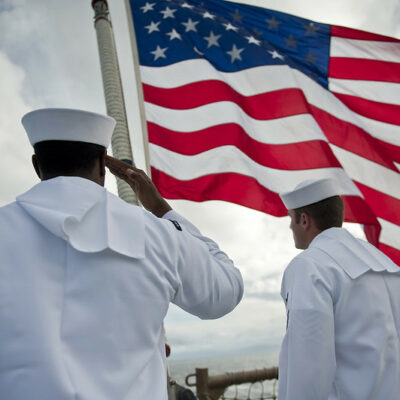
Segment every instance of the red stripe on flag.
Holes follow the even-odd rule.
[[[361,192],[374,213],[377,216],[395,224],[400,226],[400,213],[397,211],[400,210],[400,200],[396,198],[376,190],[370,187],[364,185],[358,182],[354,182]]]
[[[381,147],[385,149],[387,156],[387,158],[392,160],[398,163],[400,163],[400,146],[398,145],[393,144],[378,140],[380,143]]]
[[[309,112],[308,105],[303,93],[300,89],[293,88],[285,89],[269,92],[247,97],[240,94],[225,83],[220,81],[209,80],[188,84],[177,88],[165,89],[143,84],[144,96],[145,101],[168,108],[179,110],[192,109],[206,104],[224,101],[233,102],[243,109],[248,115],[255,119],[262,120],[266,120],[307,113]]]
[[[241,126],[232,123],[210,127],[196,132],[178,132],[172,131],[153,123],[148,122],[149,142],[155,144],[174,152],[186,155],[195,155],[217,147],[231,145],[236,147],[249,157],[259,164],[270,168],[286,170],[312,169],[316,168],[341,167],[329,146],[327,142],[317,140],[290,144],[283,144],[275,145],[262,143],[255,140],[246,133]]]
[[[347,222],[352,222],[362,224],[375,226],[379,228],[379,223],[376,217],[369,206],[364,199],[358,196],[341,196],[343,200],[345,206],[344,219]]]
[[[333,36],[351,39],[365,40],[376,41],[395,42],[399,42],[399,40],[395,38],[390,37],[376,34],[360,30],[338,26],[331,25],[331,36]]]
[[[277,216],[282,216],[287,215],[287,211],[282,202],[278,194],[267,189],[258,183],[254,178],[234,173],[225,173],[203,176],[192,180],[186,181],[178,180],[152,167],[152,178],[162,196],[169,199],[185,199],[200,202],[211,200],[218,200],[227,201]]]
[[[400,83],[400,63],[374,60],[361,59],[337,57],[331,57],[329,64],[329,71],[328,76],[331,78],[343,79],[376,81]]]
[[[398,170],[391,160],[400,160],[400,146],[386,145],[386,143],[375,138],[359,127],[355,125],[337,118],[323,110],[311,105],[311,112],[318,124],[330,143],[390,169],[397,172]]]
[[[393,262],[397,264],[400,268],[400,252],[399,250],[392,247],[383,243],[380,243],[379,245],[379,249],[386,255],[393,260]]]
[[[359,114],[372,119],[396,125],[400,125],[400,106],[398,105],[383,103],[369,100],[350,95],[338,93],[333,92],[337,98],[338,98],[349,108]]]
[[[287,216],[287,211],[278,194],[266,188],[257,182],[257,180],[251,177],[235,173],[224,173],[207,175],[192,180],[182,181],[152,167],[152,178],[163,197],[170,199],[186,199],[198,202],[210,200],[218,200],[227,201],[277,216]],[[345,206],[345,221],[350,222],[355,222],[379,227],[378,221],[368,206],[362,198],[357,196],[342,196]]]

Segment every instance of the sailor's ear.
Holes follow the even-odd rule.
[[[32,157],[32,163],[36,173],[38,177],[42,180],[42,178],[38,162],[37,158],[35,154],[33,154]]]
[[[303,229],[308,229],[311,225],[311,218],[309,214],[305,212],[302,212],[300,218],[300,223]]]

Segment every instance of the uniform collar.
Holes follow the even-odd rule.
[[[18,205],[22,207],[32,218],[53,234],[68,242],[72,247],[79,251],[91,253],[98,252],[108,249],[129,257],[138,258],[144,258],[145,253],[144,242],[144,217],[140,208],[130,205],[110,193],[103,187],[89,180],[78,177],[59,177],[41,182],[16,199]]]
[[[322,232],[314,238],[309,247],[319,249],[328,255],[353,279],[358,277],[370,270],[377,272],[386,271],[392,273],[399,273],[400,269],[396,264],[380,251],[376,249],[373,245],[362,240],[356,238],[343,228],[331,228]]]

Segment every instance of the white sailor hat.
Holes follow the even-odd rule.
[[[288,210],[295,209],[309,205],[331,197],[339,195],[339,188],[336,180],[329,178],[322,179],[306,180],[297,185],[294,190],[279,195]]]
[[[110,144],[113,131],[115,127],[116,121],[111,117],[104,115],[86,111],[71,109],[51,108],[39,109],[25,114],[22,119],[22,123],[26,131],[32,146],[39,142],[53,140],[74,141],[98,144],[107,148]]]

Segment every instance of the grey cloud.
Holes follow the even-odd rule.
[[[398,0],[383,0],[379,1],[373,0],[340,0],[328,2],[324,2],[322,7],[320,0],[304,0],[300,2],[296,0],[263,0],[262,6],[320,22],[337,25],[346,26],[395,37],[400,38],[400,27],[398,22],[400,14],[400,5]],[[260,6],[260,0],[232,0],[235,2]]]
[[[95,33],[92,20],[93,14],[89,2],[85,2],[84,8],[81,1],[59,2],[51,2],[44,0],[29,1],[25,0],[17,3],[10,11],[0,13],[0,26],[2,39],[0,47],[8,54],[13,63],[22,67],[26,74],[24,95],[36,106],[72,106],[86,108],[91,104],[90,108],[104,111],[104,104]]]
[[[276,292],[271,292],[253,291],[249,290],[246,294],[247,299],[248,298],[252,298],[266,300],[280,302],[282,301],[280,294]]]
[[[0,184],[2,188],[0,195],[0,205],[10,202],[19,194],[38,182],[30,162],[32,151],[20,121],[22,115],[34,108],[49,106],[74,107],[103,112],[105,108],[95,34],[92,18],[92,12],[89,1],[82,7],[82,1],[61,2],[14,0],[1,2],[0,17],[0,72],[2,76],[0,83],[0,96],[5,99],[0,110],[0,140],[1,164]],[[109,177],[106,182],[115,190],[115,185]]]
[[[186,319],[181,317],[182,311],[173,306],[166,320],[165,326],[169,343],[176,355],[183,356],[196,355],[199,351],[205,354],[212,354],[216,351],[237,353],[250,347],[260,346],[264,347],[269,346],[278,352],[284,332],[286,314],[283,305],[279,302],[253,298],[247,298],[230,314],[218,320],[210,321],[201,321],[192,317]]]
[[[30,159],[32,151],[21,124],[20,119],[23,114],[29,110],[29,105],[24,99],[22,94],[23,88],[24,73],[22,69],[14,65],[5,54],[0,51],[0,73],[7,78],[0,81],[0,93],[8,101],[3,102],[0,108],[0,149],[1,153],[0,170],[0,186],[2,189],[0,192],[0,206],[10,202],[14,199],[16,195],[28,189],[36,179],[33,169],[30,163]]]

